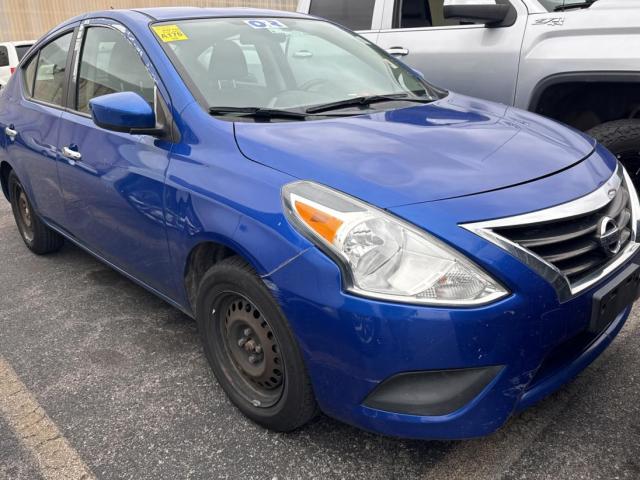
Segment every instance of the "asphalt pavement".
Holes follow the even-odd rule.
[[[9,205],[0,199],[0,407],[0,479],[70,478],[63,468],[72,461],[91,472],[77,477],[107,479],[386,479],[640,479],[640,320],[636,309],[618,338],[589,369],[554,395],[510,421],[503,429],[488,438],[461,442],[404,441],[366,433],[324,417],[294,434],[273,434],[248,421],[230,404],[207,366],[193,321],[70,244],[57,254],[41,257],[31,254],[23,244],[15,228]],[[36,415],[41,429],[34,434],[30,423],[15,420],[20,408]],[[44,450],[53,441],[57,446]]]

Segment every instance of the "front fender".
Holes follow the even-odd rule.
[[[166,177],[165,196],[165,217],[169,246],[177,277],[174,284],[182,286],[175,296],[177,301],[188,308],[189,304],[184,278],[181,278],[193,249],[202,243],[211,242],[223,245],[240,255],[262,276],[266,276],[309,247],[310,243],[291,226],[284,216],[281,197],[282,186],[294,180],[291,176],[249,160],[240,153],[235,142],[232,123],[212,119],[195,104],[182,114],[185,125],[196,125],[200,131],[193,130],[184,134],[184,143],[174,147]]]

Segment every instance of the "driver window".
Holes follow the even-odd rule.
[[[458,20],[444,18],[444,0],[398,0],[396,28],[419,28],[432,27],[453,26],[465,24],[474,24],[474,22],[461,22]]]
[[[92,27],[86,30],[82,53],[78,78],[76,110],[89,114],[89,101],[93,98],[108,94],[127,91],[137,93],[153,107],[154,103],[154,82],[134,47],[121,33],[111,28],[101,27]]]

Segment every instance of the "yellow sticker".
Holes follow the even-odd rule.
[[[188,40],[188,36],[176,25],[161,25],[157,26],[152,27],[154,31],[162,41],[166,43],[176,41]]]

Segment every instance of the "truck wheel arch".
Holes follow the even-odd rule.
[[[563,122],[582,130],[587,130],[599,124],[615,120],[630,118],[640,115],[640,72],[627,72],[593,71],[591,72],[574,72],[555,74],[541,80],[532,91],[528,109],[534,113],[538,113]]]

